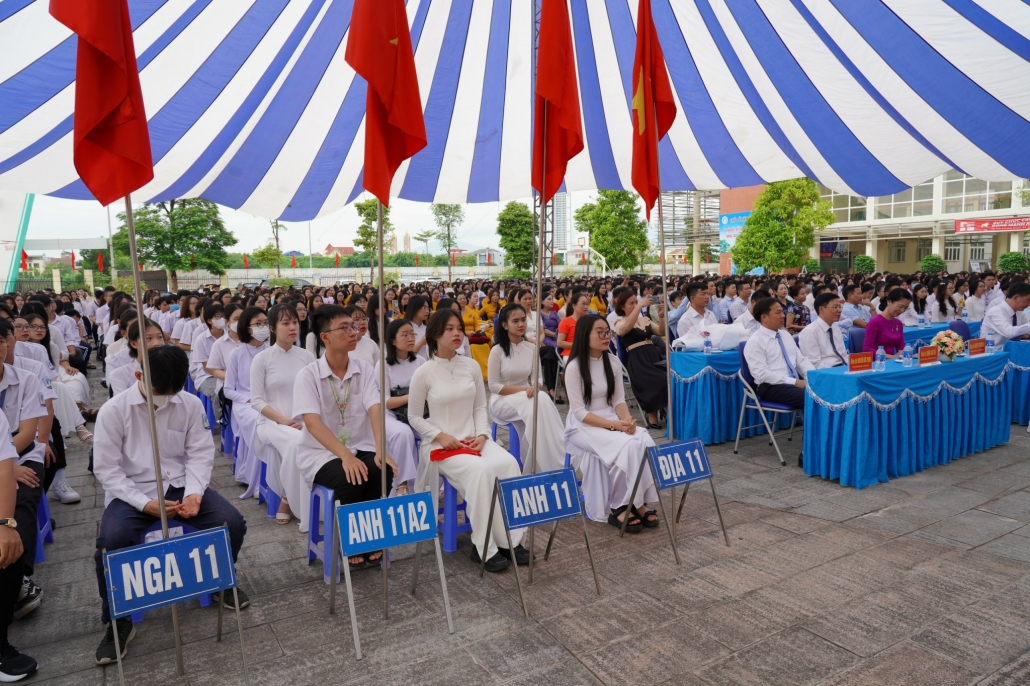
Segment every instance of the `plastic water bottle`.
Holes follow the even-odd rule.
[[[703,351],[705,355],[712,355],[712,345],[709,332],[704,332]]]
[[[962,315],[961,316],[961,320],[968,323],[968,311],[963,307]]]
[[[920,328],[924,328],[926,327],[926,323],[924,314],[920,314],[919,316],[918,323],[918,327]]]
[[[913,350],[910,345],[906,345],[903,351],[902,356],[902,363],[904,367],[912,367],[913,363]]]
[[[988,331],[986,335],[985,348],[985,354],[990,355],[994,354],[995,347],[994,345],[993,332]]]
[[[886,354],[883,346],[879,346],[875,354],[875,362],[874,367],[875,371],[885,371],[886,367]]]

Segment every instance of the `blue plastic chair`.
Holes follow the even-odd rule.
[[[508,452],[519,462],[520,468],[522,467],[520,438],[518,433],[514,424],[510,423],[507,424],[509,435],[509,445]],[[492,423],[491,439],[496,442],[498,426],[497,422]]]
[[[259,504],[267,504],[267,518],[275,518],[281,502],[281,497],[277,494],[268,486],[266,478],[267,467],[267,463],[262,463],[260,474],[260,481],[258,490]]]
[[[766,413],[772,414],[776,422],[779,414],[791,414],[791,425],[787,440],[791,441],[799,410],[783,404],[762,400],[757,396],[755,383],[748,366],[744,353],[746,342],[741,342],[739,348],[741,367],[737,375],[743,384],[744,394],[739,417],[737,433],[734,448],[734,454],[738,453],[740,436],[743,429],[756,428],[763,425],[768,433],[770,442],[774,447],[783,467],[786,463],[779,448],[772,425],[766,417]],[[756,410],[762,421],[762,425],[743,426],[744,416],[747,409]]]
[[[185,388],[186,392],[193,394],[197,391],[194,386],[193,381],[191,376],[187,376],[186,384]]]
[[[171,534],[177,529],[181,532],[177,535],[184,535],[196,532],[196,528],[182,522],[169,520],[168,524],[170,538],[175,537]],[[160,520],[156,520],[141,536],[140,543],[144,543],[148,534],[161,531],[161,525]],[[209,607],[212,603],[212,594],[206,594],[199,597],[201,607]],[[134,624],[141,623],[144,619],[144,612],[138,612],[131,615],[131,619]]]
[[[848,335],[849,345],[849,349],[851,353],[861,353],[863,347],[865,335],[865,329],[853,326],[849,331]]]
[[[196,395],[200,400],[205,411],[208,425],[212,434],[216,432],[217,423],[215,419],[213,408],[213,404],[210,398],[206,395],[198,391]]]
[[[961,320],[955,320],[950,322],[948,328],[961,336],[965,342],[972,338],[971,330],[966,322]]]
[[[312,564],[316,559],[322,560],[324,582],[329,585],[332,574],[332,559],[325,551],[331,549],[334,516],[334,494],[332,490],[318,484],[313,484],[311,494],[309,510],[308,557],[308,565]],[[338,566],[336,580],[340,581],[340,570]],[[328,534],[330,541],[325,541]]]
[[[223,412],[221,427],[221,450],[223,454],[228,457],[232,457],[236,444],[235,439],[231,425],[231,412]]]
[[[37,564],[43,562],[45,558],[44,541],[52,544],[54,540],[52,531],[51,516],[49,508],[47,495],[44,491],[37,509],[37,519],[38,531],[35,561]]]

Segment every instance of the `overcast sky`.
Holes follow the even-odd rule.
[[[107,211],[92,201],[67,200],[36,195],[27,235],[28,239],[106,237],[108,232]],[[497,247],[496,216],[503,205],[495,202],[465,205],[465,221],[457,232],[458,246],[467,249]],[[359,220],[353,206],[347,206],[336,213],[311,221],[311,244],[315,253],[321,252],[328,244],[352,246]],[[271,236],[268,220],[224,207],[221,212],[227,227],[238,239],[237,245],[229,249],[233,252],[250,252],[266,243]],[[391,211],[391,219],[395,227],[399,249],[403,248],[403,236],[406,231],[413,237],[425,229],[436,229],[428,204],[397,199]],[[296,250],[304,254],[309,254],[307,222],[292,222],[282,235],[281,244],[284,252]],[[582,204],[592,202],[597,194],[593,192],[577,192],[572,194],[573,211]],[[116,215],[124,206],[119,202],[110,206],[114,230],[118,227]],[[440,245],[430,242],[430,250],[435,253],[441,252]],[[425,250],[412,240],[412,249]]]

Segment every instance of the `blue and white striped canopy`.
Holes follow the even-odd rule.
[[[664,190],[717,189],[809,175],[838,192],[872,196],[893,193],[953,168],[988,181],[1030,176],[1030,6],[1019,0],[651,0],[680,113],[660,152]],[[289,221],[306,220],[338,210],[360,192],[365,84],[343,60],[353,0],[129,0],[155,159],[155,180],[135,195],[137,201],[200,196],[256,215]],[[392,196],[424,202],[481,202],[530,197],[533,0],[407,0],[429,146],[399,169]],[[89,198],[72,165],[75,37],[47,14],[48,0],[1,0],[0,5],[0,188],[72,198]],[[570,0],[587,148],[569,165],[566,190],[630,188],[632,71],[637,0]]]

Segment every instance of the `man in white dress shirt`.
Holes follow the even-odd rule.
[[[752,285],[750,281],[742,281],[737,284],[737,299],[730,305],[729,314],[730,321],[734,322],[748,309],[751,303],[752,291]]]
[[[988,271],[981,274],[986,287],[986,291],[983,296],[984,306],[985,312],[1004,301],[1006,298],[1006,294],[1001,288],[996,275],[992,272]]]
[[[988,332],[993,333],[993,341],[996,350],[1000,350],[1009,340],[1030,337],[1030,318],[1025,311],[1030,303],[1030,283],[1020,282],[1009,286],[1005,299],[985,312],[980,335],[986,337]]]
[[[782,404],[797,409],[803,409],[805,400],[805,375],[815,367],[801,352],[787,331],[782,329],[784,317],[782,307],[775,298],[763,298],[754,305],[753,314],[761,325],[745,344],[744,355],[756,386],[756,392],[760,399]]]
[[[695,282],[687,286],[686,297],[690,304],[680,319],[677,326],[677,338],[691,334],[701,337],[708,327],[719,323],[716,315],[707,309],[710,297],[706,284]]]
[[[177,347],[166,345],[148,350],[165,494],[157,493],[149,420],[142,381],[115,396],[102,407],[97,418],[94,436],[94,475],[104,488],[105,508],[96,542],[95,558],[97,582],[102,601],[102,622],[108,626],[96,653],[97,665],[115,663],[117,658],[109,609],[102,553],[139,544],[146,529],[159,519],[161,506],[165,509],[170,522],[174,518],[199,530],[214,528],[227,524],[234,562],[242,545],[247,528],[241,513],[209,486],[214,459],[214,444],[209,430],[204,427],[204,410],[197,396],[182,392],[188,375],[189,362],[186,353]],[[136,635],[130,618],[116,620],[123,657],[127,643]],[[240,609],[250,604],[247,595],[238,588]],[[232,594],[225,594],[223,604],[230,609],[235,609]]]
[[[817,314],[816,319],[798,334],[798,345],[802,353],[816,369],[821,369],[848,364],[848,355],[839,323],[842,308],[839,298],[834,293],[823,293],[816,298],[814,303]]]

